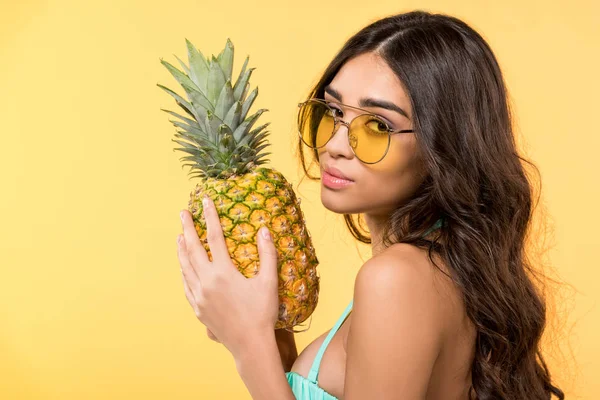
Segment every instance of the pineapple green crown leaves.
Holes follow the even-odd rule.
[[[266,129],[271,123],[266,123],[253,129],[257,119],[268,109],[261,109],[248,117],[248,113],[258,94],[258,87],[248,94],[250,77],[254,68],[247,68],[249,57],[246,58],[235,84],[232,85],[232,71],[234,56],[234,47],[229,38],[224,49],[216,56],[206,57],[186,38],[188,66],[176,56],[182,71],[161,58],[160,62],[164,65],[185,91],[187,100],[162,84],[156,85],[172,96],[187,115],[187,117],[165,109],[160,109],[180,120],[168,120],[178,129],[175,137],[182,140],[171,139],[183,147],[173,149],[190,154],[180,159],[188,162],[194,176],[202,178],[212,177],[225,179],[235,175],[241,175],[268,161],[265,157],[270,153],[262,151],[268,146],[267,137],[269,133]]]

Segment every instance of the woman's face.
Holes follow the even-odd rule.
[[[375,164],[365,164],[356,158],[348,141],[348,128],[340,123],[337,131],[327,144],[319,150],[319,160],[321,172],[321,200],[325,207],[337,213],[363,213],[373,216],[382,216],[389,213],[412,195],[424,178],[421,160],[418,155],[414,133],[404,133],[392,134],[388,152],[382,160]],[[371,53],[366,53],[351,59],[345,63],[329,85],[325,89],[324,99],[350,106],[359,107],[383,118],[393,130],[412,129],[412,113],[409,100],[397,77],[384,61]],[[333,168],[353,182],[341,187],[332,187],[324,170]],[[365,99],[372,99],[393,104],[403,110],[408,116],[386,108],[362,105]],[[363,112],[342,106],[340,111],[336,111],[338,116],[348,123]]]

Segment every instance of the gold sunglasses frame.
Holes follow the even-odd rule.
[[[339,124],[345,125],[347,127],[348,135],[348,142],[354,154],[362,163],[369,164],[376,164],[385,158],[389,150],[392,134],[403,133],[410,133],[415,131],[412,129],[394,130],[390,128],[388,123],[380,117],[369,111],[356,107],[351,106],[338,102],[324,100],[324,99],[313,98],[297,104],[300,111],[298,111],[297,122],[298,133],[303,143],[308,147],[315,150],[324,147],[333,137],[339,128]],[[323,145],[316,147],[307,144],[303,137],[300,127],[301,123],[300,109],[309,102],[317,102],[322,104],[332,111],[332,115],[334,115],[333,110],[328,103],[332,103],[349,108],[364,112],[356,116],[349,122],[347,122],[338,117],[333,116],[334,122],[334,127],[329,138]],[[357,118],[364,115],[369,115],[384,123],[387,127],[388,138],[385,152],[379,160],[372,162],[363,161],[356,153],[350,141],[351,123]]]

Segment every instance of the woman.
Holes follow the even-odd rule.
[[[299,109],[300,156],[305,173],[310,177],[302,146],[308,146],[321,172],[321,201],[327,209],[343,215],[355,239],[372,245],[373,256],[359,270],[355,282],[353,299],[335,325],[298,355],[292,333],[271,330],[277,315],[276,253],[269,239],[260,239],[261,271],[255,280],[212,279],[205,284],[213,289],[211,300],[202,304],[210,338],[222,342],[233,354],[240,374],[254,399],[506,399],[564,399],[564,393],[554,385],[538,346],[545,324],[545,304],[529,276],[533,271],[524,251],[533,208],[531,187],[515,145],[506,88],[495,56],[483,38],[465,23],[451,16],[416,11],[383,18],[362,29],[347,41]],[[183,271],[188,271],[203,257],[188,211],[182,212],[185,239],[178,250]],[[224,248],[218,220],[209,203],[206,210],[211,248]],[[356,217],[363,217],[368,228],[365,232]],[[186,290],[198,281],[185,278]],[[197,309],[199,302],[187,296]]]

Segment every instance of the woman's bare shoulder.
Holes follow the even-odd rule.
[[[444,345],[445,317],[445,305],[435,282],[436,278],[422,255],[410,247],[399,245],[389,248],[370,259],[361,267],[355,279],[353,317],[348,333],[347,354],[346,391],[357,398],[364,398],[370,393],[405,393],[407,398],[423,398],[427,392],[433,368]],[[384,377],[385,385],[379,380],[370,377]],[[372,380],[372,385],[364,385]]]
[[[432,252],[433,263],[429,258],[428,251],[406,243],[398,243],[390,246],[363,264],[356,277],[355,284],[355,291],[362,289],[373,290],[383,290],[383,288],[376,289],[376,286],[382,286],[393,292],[398,291],[413,293],[414,301],[420,302],[422,306],[430,307],[430,311],[440,317],[443,322],[442,329],[454,329],[464,316],[464,308],[462,300],[462,292],[450,276],[450,270],[441,257]]]

